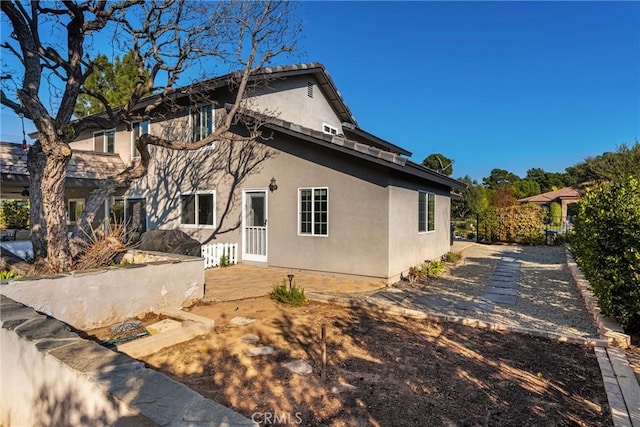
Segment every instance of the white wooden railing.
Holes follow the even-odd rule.
[[[225,256],[228,264],[237,264],[237,259],[238,243],[215,243],[213,244],[201,245],[201,254],[205,261],[205,269],[211,268],[219,266],[221,257]]]
[[[247,254],[252,255],[262,256],[266,255],[266,246],[267,242],[266,235],[266,227],[258,226],[250,226],[245,228],[245,249]]]

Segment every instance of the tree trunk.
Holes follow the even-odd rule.
[[[67,166],[72,152],[66,143],[57,140],[53,141],[41,141],[36,143],[30,152],[28,158],[28,164],[31,180],[30,186],[32,209],[30,217],[32,221],[32,239],[35,260],[34,271],[38,273],[55,273],[72,270],[73,266],[73,261],[68,243],[66,222],[67,218],[67,211],[65,197]],[[34,231],[45,231],[43,233]]]
[[[42,173],[46,159],[39,141],[36,141],[29,150],[27,156],[27,167],[30,178],[29,193],[30,191],[30,225],[31,233],[30,238],[33,248],[34,257],[35,261],[47,259],[47,247],[45,239],[46,234],[46,223],[44,219],[44,211],[42,201],[41,191]]]

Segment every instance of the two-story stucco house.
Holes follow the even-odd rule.
[[[386,281],[394,281],[411,266],[428,259],[435,259],[450,250],[450,201],[452,189],[464,188],[464,184],[409,161],[410,152],[360,129],[323,65],[311,64],[267,68],[256,76],[241,114],[263,121],[262,137],[253,142],[232,141],[213,144],[197,151],[183,152],[154,148],[152,164],[146,177],[136,182],[120,197],[112,200],[112,204],[124,206],[125,218],[140,231],[151,229],[178,229],[203,242],[239,243],[239,262],[379,278]],[[184,105],[179,111],[159,115],[148,122],[136,123],[129,132],[125,126],[100,130],[82,136],[72,146],[76,149],[118,153],[126,165],[136,160],[135,136],[145,132],[166,137],[202,139],[212,132],[232,96],[227,75],[175,91],[171,99],[174,105]],[[199,103],[186,100],[195,92],[206,94]],[[238,124],[236,131],[241,135],[243,127]]]

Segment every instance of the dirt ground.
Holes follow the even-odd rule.
[[[192,312],[217,320],[214,333],[148,356],[146,362],[199,392],[265,425],[282,424],[313,426],[497,426],[556,425],[611,426],[612,422],[600,373],[593,349],[524,335],[485,331],[452,324],[435,324],[316,303],[297,308],[274,302],[266,297],[193,307]],[[303,376],[290,372],[280,365],[293,359],[302,359],[313,365],[313,373]],[[321,379],[321,324],[327,327],[327,381]],[[252,346],[273,346],[275,354],[249,357],[244,352]],[[257,320],[245,326],[231,326],[230,319],[237,316],[251,317]],[[260,336],[260,343],[250,345],[240,339],[249,333]]]

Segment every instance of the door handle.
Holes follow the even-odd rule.
[[[264,220],[264,225],[262,226],[266,227],[267,225],[267,219]]]

